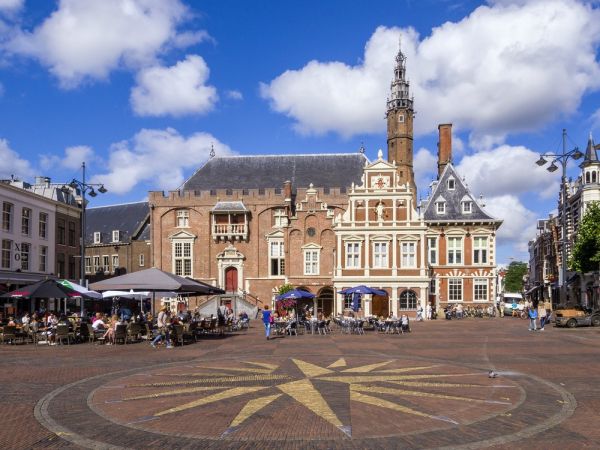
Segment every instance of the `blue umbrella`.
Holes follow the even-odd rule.
[[[342,290],[337,292],[344,295],[357,294],[362,294],[360,295],[368,294],[386,296],[388,295],[387,292],[379,289],[373,288],[363,285],[361,285],[354,287]]]
[[[359,308],[360,300],[362,296],[363,295],[357,292],[354,292],[352,295],[352,309],[354,312],[358,312]]]
[[[295,289],[286,292],[277,296],[275,300],[291,299],[298,300],[296,299],[307,298],[313,298],[316,296],[315,295],[309,292],[301,290]]]

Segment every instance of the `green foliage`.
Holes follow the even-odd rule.
[[[505,283],[504,292],[510,292],[517,293],[523,291],[523,276],[528,272],[527,263],[518,261],[512,261],[509,266],[507,272],[505,276]]]
[[[600,263],[600,206],[598,202],[588,203],[585,213],[578,229],[571,257],[568,262],[570,269],[579,272],[584,273],[598,270]]]
[[[282,285],[281,285],[278,290],[278,295],[284,294],[285,293],[294,289],[292,285],[287,283]]]

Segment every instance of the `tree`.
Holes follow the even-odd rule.
[[[509,266],[505,276],[505,292],[515,292],[513,293],[521,292],[523,288],[523,276],[528,272],[527,263],[518,261],[512,261]]]
[[[569,260],[569,269],[582,273],[591,272],[599,269],[600,263],[600,205],[596,202],[592,202],[587,205],[587,208],[577,232],[571,257]]]

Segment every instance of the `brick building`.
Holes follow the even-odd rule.
[[[213,157],[175,192],[150,192],[153,266],[214,284],[226,290],[225,302],[243,298],[259,305],[270,303],[280,286],[288,283],[316,294],[313,307],[326,314],[339,312],[349,305],[338,290],[359,284],[366,284],[385,290],[389,296],[360,299],[365,314],[412,313],[429,301],[436,305],[458,302],[482,305],[492,301],[495,288],[495,232],[502,222],[486,214],[452,166],[451,125],[441,125],[438,163],[439,177],[429,198],[421,206],[416,203],[416,188],[413,170],[413,103],[406,78],[406,59],[401,50],[397,56],[387,109],[387,161],[380,150],[377,161],[369,162],[362,153],[348,154]]]

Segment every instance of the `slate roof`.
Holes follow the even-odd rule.
[[[347,154],[280,155],[213,157],[181,186],[183,190],[240,189],[281,188],[286,180],[291,181],[293,188],[308,188],[311,183],[318,188],[350,187],[352,183],[360,184],[364,165],[368,161],[362,153]]]
[[[587,146],[585,153],[585,156],[583,164],[586,165],[591,163],[595,163],[599,162],[597,151],[597,150],[594,144],[593,138],[591,133],[590,133]]]
[[[86,230],[85,237],[86,245],[93,245],[93,236],[94,232],[101,232],[101,244],[112,244],[112,231],[117,229],[120,233],[120,243],[129,243],[132,239],[149,240],[149,221],[149,207],[148,202],[136,202],[109,206],[95,207],[86,209]]]
[[[456,172],[452,164],[448,164],[444,170],[425,206],[424,217],[425,222],[494,222],[500,224],[502,221],[493,217],[484,211],[478,203],[462,180]],[[471,203],[471,213],[463,213],[461,202],[470,199]],[[436,203],[440,201],[445,201],[445,214],[437,214],[437,207]],[[452,177],[455,182],[454,190],[448,189],[448,181]]]
[[[212,210],[214,212],[246,212],[247,210],[243,202],[239,201],[220,201],[215,204]]]

